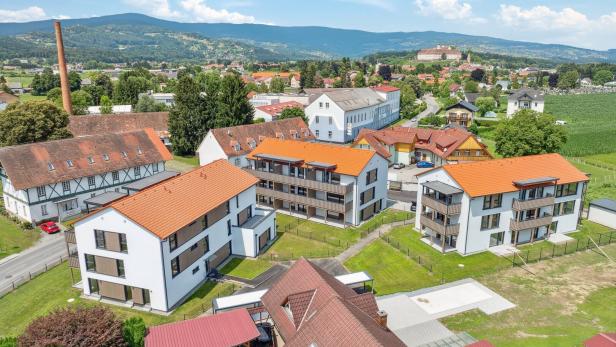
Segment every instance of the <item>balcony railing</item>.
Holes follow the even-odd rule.
[[[551,224],[553,219],[551,214],[545,213],[540,216],[541,217],[520,221],[516,221],[518,220],[511,219],[510,229],[513,231],[519,231],[527,229],[537,228],[543,226],[547,226]]]
[[[459,224],[457,223],[455,224],[445,225],[436,220],[432,220],[428,215],[422,214],[420,218],[420,222],[421,224],[438,233],[445,236],[450,235],[457,235],[459,232]]]
[[[76,244],[76,241],[74,229],[70,229],[64,231],[65,242],[68,243],[72,244]]]
[[[68,266],[74,268],[79,268],[79,261],[78,254],[76,251],[69,253],[68,262]]]
[[[429,195],[422,195],[422,204],[433,209],[438,212],[447,215],[453,215],[460,214],[461,210],[461,203],[452,204],[448,205],[444,202],[433,197]]]
[[[346,184],[346,185],[323,182],[306,178],[302,178],[284,175],[278,173],[256,170],[249,168],[245,168],[245,170],[254,176],[260,179],[291,185],[302,187],[310,189],[333,193],[341,195],[345,195],[353,190],[353,184]]]
[[[293,203],[301,204],[309,206],[328,210],[333,212],[344,213],[352,208],[352,201],[347,202],[346,204],[342,203],[337,203],[318,199],[300,195],[293,194],[261,187],[257,187],[257,194],[260,195],[270,197],[277,199],[284,200]]]
[[[555,199],[553,195],[549,194],[546,196],[541,198],[526,200],[513,199],[512,209],[516,211],[521,211],[539,208],[554,205]]]

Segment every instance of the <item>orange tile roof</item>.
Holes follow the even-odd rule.
[[[248,155],[248,159],[255,159],[255,154],[265,154],[302,159],[305,163],[312,162],[318,162],[332,164],[336,165],[334,172],[345,175],[358,176],[371,159],[377,153],[371,150],[359,149],[336,145],[288,140],[283,140],[267,138]]]
[[[183,227],[196,220],[228,200],[256,184],[259,180],[243,170],[221,159],[204,166],[151,187],[113,203],[108,207],[116,210],[162,239],[167,237]]]
[[[304,105],[296,101],[287,101],[289,102],[285,102],[269,105],[265,105],[257,107],[255,108],[269,114],[272,116],[276,116],[280,114],[284,109],[291,108],[299,108],[303,110],[304,109]]]
[[[558,177],[557,184],[564,184],[577,182],[588,181],[588,177],[559,154],[553,153],[519,157],[458,164],[446,165],[442,167],[461,187],[465,192],[474,197],[517,191],[518,189],[513,182],[542,177]]]
[[[390,92],[399,91],[400,89],[396,87],[387,85],[377,85],[379,86],[374,86],[370,88],[377,91],[385,92],[387,93]]]

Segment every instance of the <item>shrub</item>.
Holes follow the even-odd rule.
[[[435,116],[430,116],[422,118],[419,122],[420,125],[429,125],[439,127],[447,123],[447,121],[445,117],[438,116],[434,115]]]
[[[124,321],[122,330],[124,339],[129,347],[144,347],[144,340],[146,332],[146,327],[145,323],[141,317],[132,317]]]
[[[17,341],[18,341],[16,337],[0,337],[0,347],[16,347],[18,346]]]
[[[59,346],[74,347],[81,346],[122,347],[127,346],[122,335],[122,322],[117,319],[111,310],[101,307],[85,308],[81,307],[76,309],[65,308],[57,310],[46,316],[40,317],[32,321],[18,340],[20,346]]]
[[[25,230],[30,230],[34,229],[34,228],[33,224],[27,221],[24,221],[20,223],[21,228]]]

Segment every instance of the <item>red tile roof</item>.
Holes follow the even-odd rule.
[[[1,91],[0,92],[0,103],[2,103],[11,104],[16,102],[20,100],[19,99],[17,96]]]
[[[104,133],[117,133],[133,131],[151,127],[161,138],[169,135],[168,128],[168,112],[145,112],[143,113],[125,113],[119,114],[97,115],[73,116],[69,117],[69,124],[68,128],[74,136],[79,137],[79,136],[94,135]]]
[[[62,182],[67,180],[96,175],[163,161],[171,160],[172,156],[152,129],[147,129],[121,133],[101,134],[0,148],[0,163],[6,171],[14,187],[18,190]],[[70,159],[72,167],[67,164]],[[104,160],[107,155],[109,160]],[[126,153],[126,158],[122,153]]]
[[[379,86],[374,86],[370,88],[376,91],[385,92],[387,93],[392,92],[399,91],[400,89],[396,87],[387,85],[377,85]]]
[[[238,309],[209,316],[205,316],[193,319],[151,327],[149,329],[148,334],[145,338],[145,347],[227,347],[240,345],[250,341],[258,337],[259,333],[251,317],[246,309]]]
[[[584,347],[616,347],[616,333],[600,333],[584,341]]]
[[[461,54],[460,50],[454,48],[448,47],[444,47],[440,48],[435,48],[421,49],[418,53],[418,55],[421,54]]]
[[[312,263],[302,258],[295,263],[262,297],[262,302],[274,321],[279,333],[285,342],[285,346],[307,346],[313,344],[320,346],[345,346],[356,345],[359,340],[362,346],[404,346],[397,336],[377,323],[376,319],[378,310],[373,293],[358,294]]]
[[[107,207],[114,209],[151,232],[160,238],[164,239],[178,230],[196,220],[240,193],[257,184],[259,180],[243,170],[231,164],[225,160],[221,159],[179,176],[170,179],[115,202]]]
[[[270,105],[266,105],[257,107],[255,108],[257,109],[266,113],[267,113],[273,117],[275,117],[279,115],[284,109],[291,108],[299,108],[303,110],[304,109],[304,105],[298,102],[294,101],[287,101],[289,102],[284,102]]]

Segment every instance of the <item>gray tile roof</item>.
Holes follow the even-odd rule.
[[[616,212],[616,201],[610,199],[604,198],[602,199],[594,200],[590,202],[590,206],[596,206],[612,211]]]
[[[519,100],[525,98],[529,98],[532,100],[539,101],[543,101],[544,99],[544,94],[543,92],[538,90],[530,89],[523,88],[515,92],[508,97],[508,100]]]
[[[313,93],[318,94],[325,94],[342,109],[345,111],[351,111],[379,104],[385,101],[380,95],[370,88],[328,88],[324,89],[305,89],[306,93],[311,94]]]

